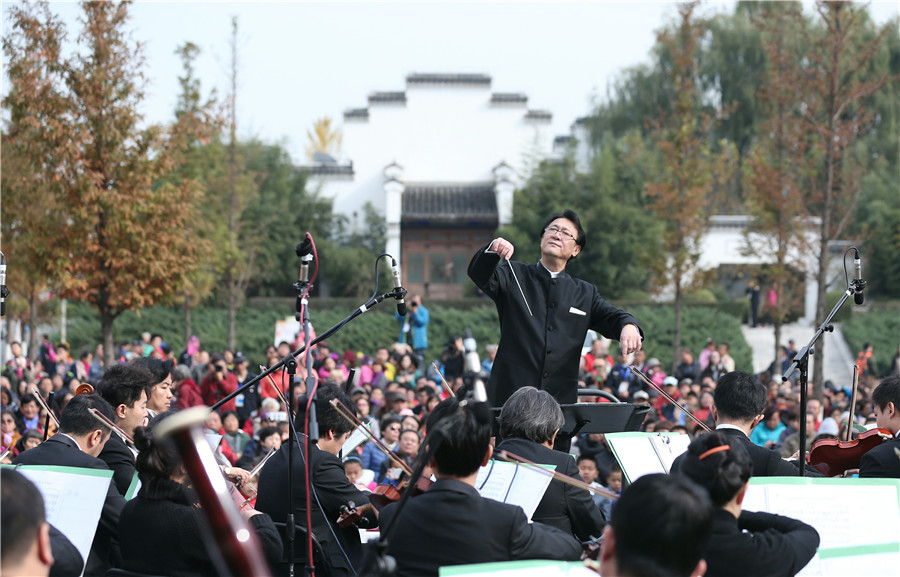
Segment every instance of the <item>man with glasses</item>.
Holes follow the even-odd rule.
[[[572,277],[565,272],[566,264],[584,249],[586,237],[577,214],[569,210],[551,215],[542,228],[540,244],[541,258],[536,264],[527,264],[509,260],[514,251],[513,244],[502,238],[497,238],[476,253],[469,264],[468,274],[478,287],[496,303],[501,326],[501,338],[488,383],[488,397],[493,407],[500,407],[519,388],[528,386],[547,391],[560,403],[575,403],[577,399],[577,377],[582,346],[588,329],[592,329],[610,338],[618,338],[621,350],[626,354],[640,350],[643,334],[635,318],[603,300],[593,284]]]

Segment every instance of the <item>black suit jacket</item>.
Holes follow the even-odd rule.
[[[864,454],[860,462],[860,469],[859,476],[873,478],[900,478],[900,458],[895,451],[900,449],[900,438],[896,437],[894,439],[886,441]]]
[[[108,470],[106,463],[83,452],[73,440],[61,434],[57,434],[36,447],[22,453],[14,460],[14,464],[29,465],[45,465],[64,466]],[[92,543],[91,556],[96,556],[101,564],[117,566],[119,558],[118,547],[115,541],[118,530],[120,514],[126,502],[111,481],[109,486],[97,530]],[[89,568],[96,566],[89,560]],[[97,571],[104,570],[98,566]]]
[[[751,441],[742,431],[730,428],[715,429],[726,436],[730,441],[739,442],[746,448],[752,462],[752,477],[784,476],[799,476],[799,465],[794,461],[789,461],[781,458],[780,452],[757,445]],[[806,477],[823,477],[822,473],[811,467],[806,465]],[[671,468],[671,472],[677,472],[680,468],[680,464],[686,453],[676,458]]]
[[[601,536],[606,520],[603,514],[593,500],[590,492],[553,479],[550,483],[531,520],[556,527],[584,541]],[[495,448],[495,453],[506,451],[533,462],[540,464],[555,465],[557,472],[581,481],[576,462],[569,454],[547,448],[531,441],[519,438],[509,438],[501,441]]]
[[[341,507],[351,501],[358,507],[369,503],[368,494],[357,489],[347,478],[341,461],[334,455],[314,447],[311,452],[310,467],[313,484],[318,501],[314,497],[311,502],[312,531],[322,546],[334,573],[353,573],[341,550],[345,551],[354,568],[358,569],[362,556],[362,548],[359,532],[356,526],[341,528],[336,523]],[[260,473],[256,510],[269,514],[276,523],[286,523],[288,495],[288,454],[289,444],[285,444],[267,463]],[[295,523],[306,528],[306,482],[303,457],[295,444],[293,466]],[[302,538],[298,535],[295,545],[295,561],[304,561],[306,556]],[[359,525],[364,527],[377,525],[377,519],[372,512]]]
[[[107,464],[108,468],[114,472],[113,481],[119,493],[124,496],[132,483],[135,471],[135,456],[120,437],[113,431],[98,458]]]
[[[488,384],[488,396],[493,407],[501,406],[516,389],[529,385],[547,391],[561,403],[575,403],[577,399],[577,378],[582,347],[587,330],[593,329],[610,338],[618,339],[624,326],[637,323],[635,318],[603,300],[594,285],[561,272],[555,280],[541,264],[528,265],[513,261],[507,266],[498,266],[501,260],[497,254],[487,254],[484,247],[473,256],[468,268],[468,275],[481,290],[495,302],[501,326],[501,338]],[[533,316],[529,313],[509,266],[514,268]]]
[[[522,508],[481,497],[475,488],[460,481],[449,479],[438,479],[426,492],[408,501],[400,512],[396,503],[388,505],[380,512],[380,525],[384,531],[396,521],[397,525],[390,536],[388,552],[397,560],[399,577],[437,576],[440,566],[528,559],[579,560],[582,550],[581,545],[569,535],[555,528],[537,523],[529,524]]]
[[[723,509],[715,509],[711,539],[704,557],[708,565],[705,577],[774,577],[778,576],[793,577],[814,557],[819,543],[819,535],[814,528],[798,520],[769,513],[743,511],[739,520]]]
[[[121,517],[120,538],[124,569],[152,575],[203,576],[214,577],[223,573],[219,568],[221,559],[204,510],[192,506],[197,500],[196,495],[185,486],[170,480],[160,480],[152,488],[144,484],[138,495],[126,504]],[[264,554],[270,566],[279,563],[282,553],[281,537],[268,515],[254,515],[248,522],[254,529]]]

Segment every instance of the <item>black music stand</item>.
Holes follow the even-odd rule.
[[[618,432],[639,431],[645,417],[650,409],[650,405],[623,403],[578,403],[561,405],[565,421],[558,436],[571,438],[583,433],[611,433]],[[493,434],[499,437],[499,417],[501,408],[492,408],[493,416]]]

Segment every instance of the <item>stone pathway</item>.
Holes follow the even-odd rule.
[[[855,357],[846,344],[839,324],[834,324],[834,332],[823,333],[818,342],[825,342],[824,380],[830,380],[837,385],[849,387],[852,380],[852,367]],[[770,326],[753,328],[743,324],[742,329],[744,337],[753,350],[753,372],[761,372],[771,364],[775,345],[774,328]],[[782,326],[781,339],[784,346],[790,339],[794,339],[798,350],[807,345],[815,334],[818,326],[795,323]],[[810,357],[809,368],[809,378],[811,382],[814,377],[814,359]]]

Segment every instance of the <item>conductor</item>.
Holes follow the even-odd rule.
[[[609,338],[618,338],[622,352],[627,354],[640,350],[643,334],[635,318],[602,299],[594,284],[572,277],[564,271],[567,263],[584,249],[586,236],[576,213],[570,209],[550,216],[540,232],[540,261],[531,265],[509,260],[514,251],[513,244],[502,238],[497,238],[474,254],[468,268],[468,275],[481,290],[495,302],[501,326],[501,337],[488,385],[488,396],[492,407],[500,407],[519,387],[530,386],[546,391],[560,403],[575,403],[577,399],[577,376],[582,345],[587,331],[592,329]]]

